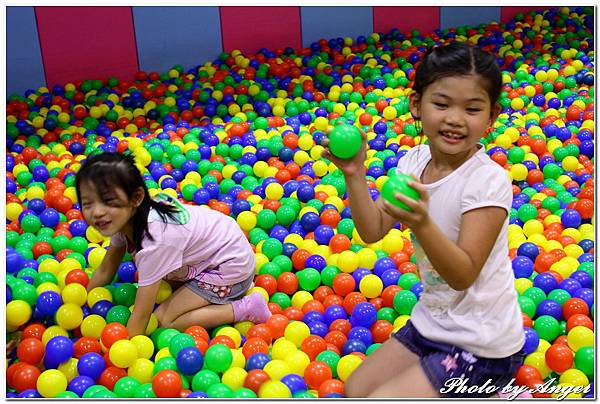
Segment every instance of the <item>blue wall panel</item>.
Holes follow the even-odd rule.
[[[46,82],[34,10],[34,7],[7,7],[6,12],[7,28],[6,26],[7,64],[7,92],[6,96],[15,93],[22,95],[27,89],[31,88],[36,89],[42,86],[46,86]]]
[[[462,25],[478,25],[482,23],[488,23],[492,21],[500,22],[501,12],[501,7],[499,6],[494,7],[490,6],[481,7],[463,6],[445,6],[441,8],[440,17],[440,28],[442,29],[461,26]]]
[[[146,71],[166,72],[176,64],[181,64],[186,71],[196,66],[215,59],[222,52],[222,42],[219,11],[219,7],[151,7],[133,7],[134,24],[140,69]]]
[[[350,37],[354,39],[361,35],[370,35],[373,31],[373,14],[372,7],[343,7],[339,6],[333,7],[316,7],[302,6],[301,11],[302,39],[303,46],[307,46],[321,38],[329,39],[339,37]]]

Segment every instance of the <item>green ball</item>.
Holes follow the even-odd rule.
[[[136,285],[129,283],[123,283],[116,287],[113,294],[114,300],[117,305],[121,305],[129,307],[135,303],[135,298],[137,290]]]
[[[135,388],[134,393],[134,397],[137,398],[156,398],[156,396],[153,390],[152,385],[151,383],[144,383]]]
[[[344,124],[337,124],[328,135],[329,141],[328,147],[333,155],[341,159],[350,159],[356,155],[360,149],[362,144],[362,137],[359,131],[355,126]]]
[[[524,150],[520,147],[512,147],[508,152],[508,158],[510,162],[514,164],[519,163],[520,163],[524,160],[525,154]]]
[[[29,214],[25,216],[21,220],[20,224],[23,231],[30,233],[35,233],[40,230],[41,226],[41,222],[39,218],[33,214]]]
[[[232,392],[231,398],[257,398],[257,395],[251,390],[247,388],[243,387]]]
[[[113,391],[120,398],[133,398],[135,394],[135,390],[142,384],[134,378],[129,376],[127,376],[120,379],[115,383]]]
[[[393,300],[394,309],[401,315],[410,315],[414,306],[416,305],[417,299],[414,293],[408,290],[403,290],[398,292],[395,296]]]
[[[312,268],[305,268],[305,269],[297,272],[296,275],[298,279],[299,285],[301,289],[309,292],[313,291],[320,286],[321,282],[321,275],[316,269]]]
[[[55,398],[77,398],[78,400],[79,396],[75,393],[67,390],[68,391],[64,391],[55,396]]]
[[[547,297],[545,293],[542,289],[539,288],[534,286],[526,290],[523,294],[523,296],[530,298],[534,303],[537,307],[542,301],[547,299]]]
[[[283,273],[284,272],[291,272],[293,268],[293,265],[291,260],[288,256],[284,255],[279,255],[273,259],[272,263],[277,265]]]
[[[270,261],[277,256],[282,254],[283,249],[283,245],[278,239],[274,238],[266,239],[262,245],[262,253],[268,257]]]
[[[169,346],[170,342],[172,338],[180,333],[178,330],[174,329],[164,329],[160,334],[157,339],[157,342],[158,350],[162,349],[168,346]]]
[[[20,284],[14,288],[12,292],[12,296],[13,300],[20,300],[24,301],[31,306],[35,305],[37,298],[37,292],[35,287],[25,282],[22,283],[24,284]]]
[[[562,289],[553,289],[548,295],[548,299],[552,300],[556,302],[562,306],[564,303],[572,297],[569,292],[566,291]]]
[[[576,368],[586,374],[589,378],[593,377],[594,373],[594,365],[595,361],[594,356],[594,347],[589,346],[587,347],[581,347],[576,353],[574,358],[575,366]]]
[[[397,284],[404,290],[410,290],[411,287],[415,284],[420,281],[420,280],[419,276],[413,273],[406,273],[401,275],[399,279]]]
[[[330,265],[327,265],[326,267],[322,269],[321,274],[321,278],[323,285],[330,287],[332,287],[333,280],[337,274],[341,273],[341,271],[338,267]]]
[[[553,163],[548,163],[543,167],[542,171],[544,175],[544,178],[549,179],[556,179],[561,175],[563,171],[557,164]]]
[[[155,376],[159,371],[164,370],[172,370],[176,371],[178,370],[177,366],[176,359],[172,357],[163,357],[157,361],[154,366],[153,373]]]
[[[338,234],[343,234],[349,237],[350,238],[352,238],[352,234],[355,227],[353,220],[349,218],[345,218],[340,220],[337,227]]]
[[[393,324],[397,317],[398,317],[398,313],[393,309],[389,307],[382,307],[377,313],[377,320],[383,320],[387,321],[392,324]]]
[[[286,294],[282,292],[275,292],[270,298],[270,302],[276,303],[282,310],[287,308],[291,306],[291,298]]]
[[[69,249],[74,250],[72,251],[77,252],[83,254],[85,253],[88,247],[88,244],[86,239],[82,237],[77,236],[72,238],[69,242]]]
[[[106,387],[102,385],[93,385],[86,389],[83,395],[83,398],[93,398],[96,394],[101,392],[103,391],[107,391]]]
[[[106,318],[107,323],[117,322],[122,324],[127,325],[128,320],[131,315],[131,313],[127,307],[122,305],[117,305],[112,307],[111,307],[107,313]]]
[[[207,369],[202,369],[193,377],[192,382],[192,387],[193,391],[201,391],[206,392],[210,386],[216,384],[220,382],[220,378],[216,373],[211,370]],[[205,365],[206,367],[206,360]]]
[[[539,337],[551,343],[560,335],[560,326],[558,320],[551,316],[544,315],[537,318],[534,322],[534,328],[537,333]]]
[[[316,397],[315,395],[307,391],[297,391],[291,396],[294,398],[313,399],[317,398]]]
[[[524,296],[519,296],[518,298],[518,302],[522,312],[526,314],[531,318],[535,317],[536,309],[536,304],[531,298]]]
[[[56,284],[58,283],[56,276],[49,272],[40,272],[34,279],[34,286],[36,287],[43,283],[50,282]]]
[[[538,215],[538,211],[536,207],[532,204],[526,203],[519,207],[518,212],[518,216],[520,220],[524,223],[530,220],[536,219]]]
[[[225,371],[230,367],[233,360],[232,354],[230,349],[226,346],[221,344],[216,344],[209,347],[205,353],[204,362],[207,368],[217,373],[221,373]]]
[[[177,354],[183,349],[187,347],[195,347],[195,342],[194,338],[190,335],[185,333],[181,333],[176,335],[170,340],[169,347],[169,351],[172,357],[177,358]]]
[[[277,218],[276,213],[269,209],[262,209],[257,215],[257,226],[262,229],[268,230],[272,228],[276,223]]]
[[[233,396],[233,392],[231,388],[227,385],[223,383],[217,383],[212,385],[208,388],[206,392],[209,398],[230,398]]]
[[[325,350],[317,355],[316,360],[324,362],[331,368],[333,377],[335,378],[338,377],[337,372],[337,367],[340,357],[337,353],[329,350]]]
[[[396,199],[395,193],[399,193],[417,201],[420,199],[420,194],[406,183],[410,182],[415,180],[407,174],[397,173],[386,181],[381,190],[381,196],[392,205],[408,211],[412,213],[412,209],[404,203]]]
[[[283,205],[281,206],[280,206],[276,213],[277,220],[278,220],[280,224],[287,227],[288,226],[296,219],[296,213],[294,209],[292,207]]]
[[[371,345],[370,345],[366,352],[365,352],[367,356],[371,355],[373,352],[381,346],[381,343],[375,343]]]
[[[259,272],[261,275],[265,274],[273,276],[276,279],[280,276],[283,271],[282,270],[276,263],[271,262],[267,262],[261,266]]]

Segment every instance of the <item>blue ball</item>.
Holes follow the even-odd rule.
[[[525,243],[521,244],[517,250],[517,254],[520,256],[524,256],[529,258],[531,261],[535,261],[536,258],[539,254],[539,249],[537,245],[531,242],[523,242]]]
[[[192,375],[196,373],[202,369],[203,363],[203,357],[201,352],[198,348],[194,347],[186,347],[181,350],[177,355],[176,361],[178,369],[185,375]]]
[[[71,236],[84,237],[86,236],[86,231],[88,226],[87,223],[83,220],[78,219],[69,224],[69,232],[73,235]]]
[[[359,352],[364,353],[366,352],[367,348],[366,344],[362,341],[358,339],[348,339],[344,344],[342,348],[342,354],[345,355],[351,354],[353,352]]]
[[[106,369],[106,364],[102,356],[95,352],[88,352],[80,357],[77,364],[77,368],[79,375],[83,376],[87,376],[94,380],[98,380],[102,373]]]
[[[120,281],[126,283],[135,283],[135,278],[136,268],[133,262],[125,262],[120,264],[118,271],[117,271]]]
[[[280,381],[287,386],[291,393],[293,394],[297,392],[304,391],[308,389],[307,385],[304,379],[300,376],[296,374],[291,373],[281,378]]]
[[[333,229],[328,225],[319,225],[314,231],[315,240],[318,244],[323,245],[328,245],[330,240],[335,234]]]
[[[399,279],[401,275],[399,271],[395,269],[389,269],[382,273],[381,277],[380,277],[383,283],[384,288],[389,286],[392,285],[397,285]]]
[[[382,276],[384,272],[390,269],[397,269],[396,265],[392,259],[388,257],[382,257],[377,260],[374,265],[374,274],[380,277]]]
[[[582,288],[591,288],[593,284],[593,280],[591,276],[586,272],[581,270],[580,270],[573,272],[570,276],[570,278],[575,280],[580,284]]]
[[[316,320],[307,323],[311,335],[317,335],[321,337],[325,337],[328,333],[329,329],[328,325],[324,322],[324,318],[322,321]]]
[[[74,351],[73,342],[68,337],[62,336],[55,336],[48,341],[45,348],[44,364],[47,369],[52,368],[57,368],[61,364],[69,360],[73,355]]]
[[[249,357],[246,363],[246,370],[251,371],[249,370],[258,369],[263,369],[266,364],[271,360],[269,356],[269,355],[262,353],[259,352],[254,354]]]
[[[522,327],[524,328],[525,342],[523,347],[523,351],[527,354],[530,354],[536,351],[539,345],[540,339],[536,331],[531,328],[527,327]]]
[[[558,320],[562,320],[562,309],[559,303],[553,300],[544,300],[538,304],[536,311],[536,317],[539,317],[545,315],[551,316]]]
[[[101,316],[105,318],[109,310],[113,307],[113,303],[107,300],[101,300],[97,302],[96,302],[91,309],[92,314],[96,314]]]
[[[370,303],[366,302],[361,302],[356,305],[353,310],[349,320],[352,326],[361,326],[369,328],[374,324],[377,319],[377,311],[374,305]]]
[[[329,325],[334,321],[337,319],[347,319],[347,315],[343,307],[339,305],[331,305],[325,309],[324,315],[324,319],[326,324]]]
[[[533,286],[537,287],[544,291],[547,294],[558,287],[558,284],[555,278],[551,274],[547,273],[542,273],[537,275],[533,281]]]
[[[300,219],[300,224],[303,229],[308,232],[315,231],[320,224],[320,218],[316,213],[312,212],[306,212]],[[316,240],[316,234],[315,236],[315,242]]]
[[[353,273],[352,271],[352,275],[354,279],[356,284],[356,288],[354,289],[358,290],[359,284],[362,279],[367,275],[372,274],[371,270],[367,268],[363,268],[359,267]]]
[[[373,341],[373,337],[371,332],[368,328],[360,326],[352,328],[349,332],[347,336],[349,340],[352,339],[357,339],[362,341],[367,346],[372,345]]]
[[[588,288],[582,288],[578,290],[573,294],[573,297],[579,298],[585,301],[588,306],[588,309],[592,310],[591,309],[594,304],[594,292],[592,289]]]
[[[69,383],[67,389],[68,390],[75,393],[80,397],[82,397],[85,391],[91,386],[95,385],[95,381],[91,377],[87,376],[75,376]]]
[[[52,208],[47,208],[43,210],[39,216],[39,218],[41,222],[45,227],[49,227],[53,228],[53,227],[57,226],[60,221],[60,217],[59,212]]]
[[[319,272],[328,265],[325,259],[320,255],[315,254],[310,256],[309,256],[305,262],[305,268],[312,268],[317,269]]]
[[[38,296],[36,302],[36,306],[43,315],[54,315],[59,308],[63,304],[61,296],[57,293],[53,291],[45,291]]]
[[[18,398],[39,398],[43,397],[38,393],[38,391],[34,389],[27,389],[18,394]]]
[[[566,228],[578,228],[581,224],[582,219],[580,213],[573,209],[566,209],[561,216],[561,221],[562,225]]]
[[[534,262],[529,258],[525,256],[516,256],[512,261],[512,267],[514,274],[515,278],[519,279],[520,278],[529,278],[532,274],[534,270]]]
[[[324,318],[323,314],[315,310],[311,310],[304,314],[302,321],[307,324],[314,321],[319,321],[323,322]]]

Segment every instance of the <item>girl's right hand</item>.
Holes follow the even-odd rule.
[[[326,137],[322,140],[321,144],[325,149],[321,156],[333,162],[337,167],[341,169],[345,176],[364,175],[365,171],[364,162],[366,159],[366,144],[367,134],[360,128],[358,128],[362,138],[361,147],[355,156],[349,159],[341,159],[333,156],[328,146],[329,142],[329,135],[332,129],[328,129],[326,133]]]

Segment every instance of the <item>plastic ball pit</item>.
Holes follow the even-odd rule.
[[[362,128],[367,134],[367,160],[364,167],[372,197],[383,196],[405,151],[424,141],[408,111],[409,84],[427,47],[457,39],[470,40],[495,53],[502,72],[501,115],[481,140],[489,156],[506,170],[514,187],[508,241],[525,334],[526,363],[516,372],[516,384],[535,386],[557,376],[557,382],[585,385],[594,379],[594,104],[593,15],[590,9],[562,7],[519,16],[507,23],[437,30],[424,36],[397,31],[353,39],[314,42],[308,49],[263,49],[250,56],[237,51],[220,55],[213,63],[187,72],[179,65],[165,73],[140,72],[131,80],[86,80],[10,96],[7,105],[6,243],[7,330],[24,333],[7,366],[7,397],[151,398],[156,397],[295,398],[342,397],[344,383],[360,363],[406,322],[424,287],[419,278],[408,230],[395,229],[379,243],[365,244],[353,227],[343,178],[333,165],[321,157],[321,143],[329,127]],[[103,151],[132,151],[151,193],[166,192],[186,203],[201,204],[235,218],[256,251],[256,290],[264,294],[274,315],[264,324],[239,323],[209,331],[196,326],[182,332],[160,328],[153,317],[143,338],[128,338],[125,327],[135,295],[136,267],[127,255],[111,285],[85,292],[89,277],[103,258],[108,243],[83,220],[74,190],[74,176],[85,157]],[[173,291],[164,283],[156,303],[164,301]]]

